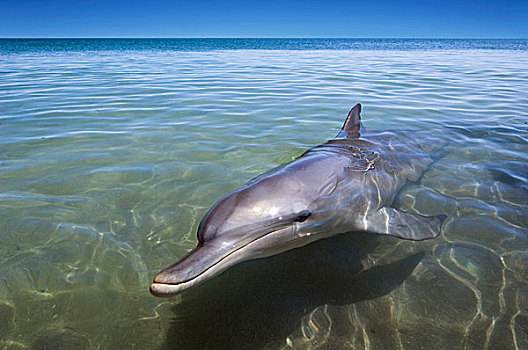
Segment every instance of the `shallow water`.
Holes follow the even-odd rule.
[[[0,348],[146,349],[237,348],[506,349],[528,349],[528,59],[526,41],[434,44],[407,42],[406,46],[375,42],[289,47],[274,46],[268,42],[241,51],[210,42],[181,50],[169,42],[116,44],[15,41],[2,40],[0,52]],[[403,209],[428,215],[445,214],[450,216],[441,238],[416,243],[364,233],[342,235],[266,259],[247,262],[182,295],[169,299],[157,299],[147,289],[155,274],[196,246],[195,232],[203,214],[217,199],[264,171],[288,161],[336,134],[351,106],[357,102],[363,103],[363,124],[370,129],[427,131],[430,139],[450,141],[418,182],[406,184],[394,204]]]

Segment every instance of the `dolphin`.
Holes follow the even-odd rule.
[[[405,212],[391,206],[396,195],[407,181],[417,181],[432,161],[427,146],[420,146],[415,135],[407,133],[365,131],[361,123],[361,104],[356,104],[350,111],[342,128],[334,139],[307,151],[294,161],[271,170],[253,179],[221,199],[209,209],[199,224],[197,235],[198,246],[182,258],[159,273],[150,286],[150,292],[157,297],[172,296],[210,279],[236,264],[248,260],[270,256],[345,232],[364,231],[412,240],[423,240],[433,238],[440,234],[445,215],[426,216]]]

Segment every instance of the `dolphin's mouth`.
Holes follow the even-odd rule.
[[[186,289],[187,289],[199,283],[194,281],[194,284],[192,279],[191,281],[185,282],[178,284],[169,284],[153,282],[150,287],[150,293],[157,297],[170,297],[180,293]]]
[[[207,279],[208,275],[215,276],[237,262],[222,264],[238,251],[242,250],[248,245],[244,245],[237,248],[225,250],[225,248],[206,245],[202,245],[197,247],[176,263],[163,270],[155,277],[153,282],[150,287],[150,292],[154,295],[160,297],[169,297],[197,284],[203,280]],[[210,256],[214,254],[219,256]]]
[[[260,258],[265,256],[265,254],[259,254],[258,247],[251,249],[254,245],[258,245],[262,241],[277,233],[293,229],[293,225],[290,229],[284,229],[273,231],[258,237],[244,245],[233,248],[226,251],[220,247],[214,246],[203,245],[196,248],[183,258],[174,264],[163,270],[155,277],[153,282],[150,287],[151,294],[158,297],[169,297],[179,293],[202,282],[219,274],[235,264],[245,260]],[[208,253],[212,252],[217,253],[216,259],[210,259]],[[254,253],[249,256],[245,254],[248,248]],[[192,264],[199,261],[202,264]]]
[[[305,215],[304,211],[257,225],[252,228],[246,227],[242,230],[236,230],[246,232],[242,235],[234,235],[230,242],[224,242],[221,238],[217,241],[206,242],[197,247],[177,262],[160,272],[155,278],[150,287],[150,292],[154,295],[160,297],[167,297],[172,296],[215,276],[241,261],[263,257],[268,255],[261,248],[267,246],[265,241],[278,234],[292,232],[296,226],[295,224],[299,216]],[[252,252],[251,255],[246,254],[248,250]]]

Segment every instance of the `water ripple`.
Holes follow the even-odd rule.
[[[506,41],[482,51],[490,42],[459,42],[371,41],[366,51],[353,49],[364,41],[254,41],[242,39],[234,43],[249,50],[230,50],[222,40],[197,43],[201,51],[179,50],[180,41],[127,42],[118,49],[115,41],[9,43],[0,39],[0,99],[0,217],[0,347],[52,346],[66,344],[87,348],[161,347],[175,315],[169,308],[186,298],[162,303],[148,295],[148,284],[154,273],[188,252],[196,244],[195,233],[203,213],[219,198],[270,167],[292,160],[306,149],[335,135],[351,105],[361,101],[366,129],[420,130],[451,141],[419,181],[405,186],[394,204],[410,212],[450,215],[444,234],[434,241],[416,243],[380,239],[377,248],[363,257],[362,267],[377,267],[421,250],[428,253],[403,283],[383,295],[345,305],[318,304],[291,314],[303,314],[290,328],[264,335],[288,348],[483,348],[520,349],[528,347],[528,167],[528,98],[526,41]],[[354,287],[359,290],[384,286],[383,276]],[[230,320],[248,306],[234,303],[229,315]],[[228,322],[215,326],[236,338]],[[82,50],[86,43],[97,46],[88,52]],[[253,50],[270,45],[280,50]],[[258,324],[259,314],[250,320]]]

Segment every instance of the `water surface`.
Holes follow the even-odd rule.
[[[528,46],[526,40],[325,40],[224,39],[150,40],[0,40],[0,345],[7,348],[146,349],[260,348],[483,349],[528,349]],[[361,232],[343,235],[271,258],[245,263],[178,297],[163,300],[149,296],[148,287],[155,274],[196,246],[195,232],[202,216],[216,200],[258,174],[286,162],[337,133],[351,105],[362,102],[364,126],[371,129],[427,131],[428,139],[450,141],[418,182],[406,185],[394,204],[402,209],[427,215],[447,214],[449,219],[441,238],[415,243]]]

